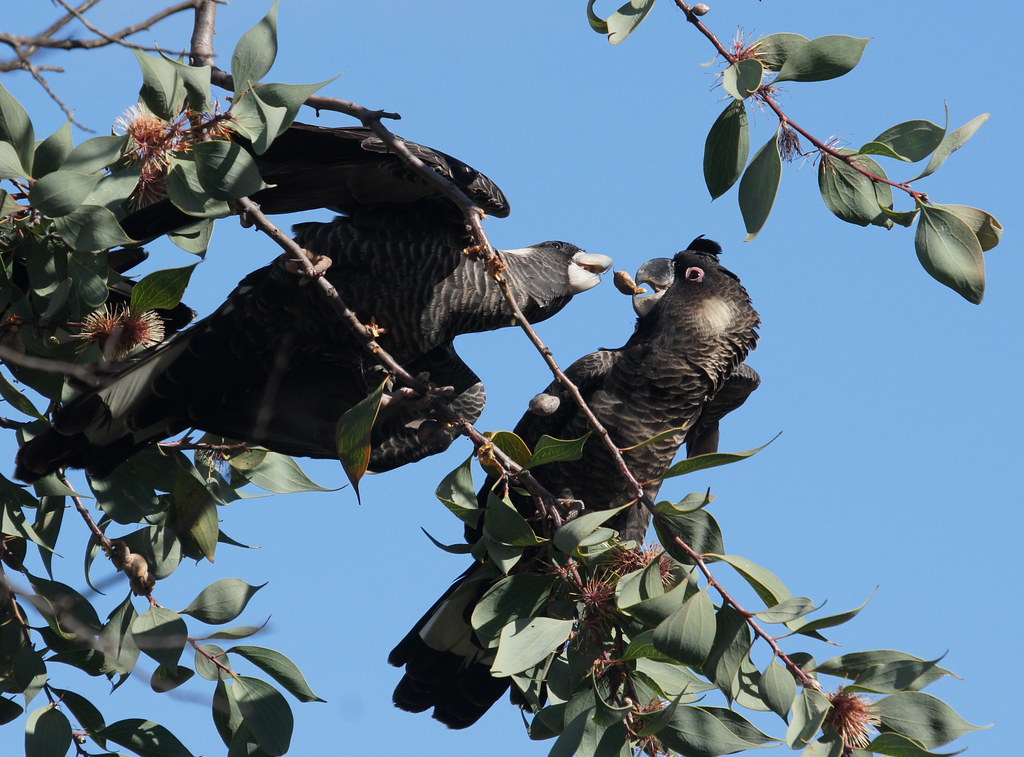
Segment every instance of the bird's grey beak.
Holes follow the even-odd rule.
[[[575,294],[592,288],[600,282],[601,275],[611,269],[614,260],[605,255],[588,253],[581,250],[573,255],[569,269],[569,283],[571,292]]]
[[[639,317],[643,317],[650,313],[666,290],[674,283],[674,269],[673,260],[669,258],[655,258],[641,265],[636,274],[635,279],[637,285],[645,285],[651,291],[633,295],[632,301],[634,310]]]

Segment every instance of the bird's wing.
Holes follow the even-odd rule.
[[[274,214],[326,208],[354,216],[375,212],[380,208],[408,208],[431,213],[448,223],[461,223],[461,214],[442,189],[425,179],[399,156],[389,152],[385,144],[369,130],[361,127],[333,128],[294,123],[261,154],[256,154],[245,138],[236,137],[235,141],[250,153],[265,183],[273,186],[254,194],[252,198],[266,214]],[[452,181],[488,214],[503,217],[509,214],[508,202],[498,186],[486,176],[456,158],[416,143],[402,140],[411,153],[441,176]],[[120,223],[132,239],[147,240],[194,223],[197,219],[186,214],[165,199],[126,215]]]
[[[695,423],[688,433],[686,439],[687,457],[717,452],[719,440],[719,422],[724,416],[743,405],[752,392],[757,389],[760,383],[760,377],[755,370],[743,362],[731,375],[716,395],[705,403]]]

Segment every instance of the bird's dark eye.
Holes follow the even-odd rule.
[[[703,269],[694,266],[688,268],[685,273],[686,280],[696,282],[702,282],[705,274]]]
[[[563,249],[565,245],[561,242],[557,241],[553,241],[549,243],[552,248],[559,251]]]

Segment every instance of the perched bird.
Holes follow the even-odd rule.
[[[16,477],[29,482],[62,467],[80,467],[102,477],[145,445],[192,428],[264,446],[280,453],[321,458],[336,457],[336,427],[343,414],[380,385],[387,375],[337,317],[321,291],[306,277],[295,275],[286,255],[245,277],[215,312],[73,400],[55,415],[53,428],[26,443],[18,454]],[[455,336],[513,325],[511,310],[486,268],[463,253],[471,243],[463,216],[454,203],[393,154],[366,129],[327,129],[296,124],[262,156],[254,156],[266,182],[276,185],[254,196],[274,213],[324,205],[345,214],[329,222],[298,225],[296,240],[304,249],[333,261],[325,275],[353,312],[377,329],[377,341],[414,374],[426,372],[435,387],[450,387],[450,405],[470,422],[479,416],[486,398],[481,381],[456,353],[452,343]],[[534,323],[558,313],[575,294],[594,287],[612,263],[608,256],[589,254],[568,243],[553,241],[501,252],[506,267],[502,273],[526,317]],[[390,402],[383,407],[373,430],[370,471],[384,471],[447,449],[456,433],[432,420],[425,404]],[[406,146],[436,172],[456,183],[483,211],[503,217],[510,210],[503,193],[490,179],[453,157],[408,141]],[[164,200],[121,221],[133,238],[148,238],[193,221]]]
[[[718,263],[719,244],[699,237],[673,259],[659,258],[642,265],[635,280],[652,288],[649,296],[634,295],[634,307],[639,317],[634,333],[622,348],[599,350],[580,359],[566,371],[617,447],[626,448],[678,427],[679,433],[622,454],[638,481],[648,482],[661,477],[684,442],[689,456],[717,451],[719,420],[741,404],[759,384],[759,376],[742,361],[756,344],[759,318],[738,278]],[[389,662],[406,670],[393,695],[397,707],[418,713],[433,708],[433,717],[454,729],[470,726],[509,688],[510,680],[489,675],[495,649],[484,649],[469,623],[476,602],[502,575],[496,567],[485,561],[467,569],[390,653]],[[534,470],[538,481],[557,497],[583,501],[584,512],[614,508],[637,499],[604,445],[592,439],[579,460],[547,464]],[[514,430],[532,448],[543,434],[560,439],[577,439],[589,430],[587,420],[557,382],[552,384],[533,402]],[[650,521],[650,511],[638,504],[616,515],[607,525],[617,530],[623,540],[643,541]],[[535,513],[533,500],[513,492],[513,504],[527,517]],[[492,479],[479,492],[480,507],[485,507]],[[647,495],[655,497],[659,481],[646,485]]]

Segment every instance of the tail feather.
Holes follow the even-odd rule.
[[[495,579],[494,569],[488,565],[476,564],[466,571],[420,620],[390,654],[388,660],[392,665],[406,669],[393,694],[394,704],[401,709],[412,712],[423,712],[433,707],[433,717],[453,729],[465,728],[478,721],[509,688],[510,678],[494,678],[489,670],[494,651],[485,649],[477,642],[470,620],[473,608]]]

